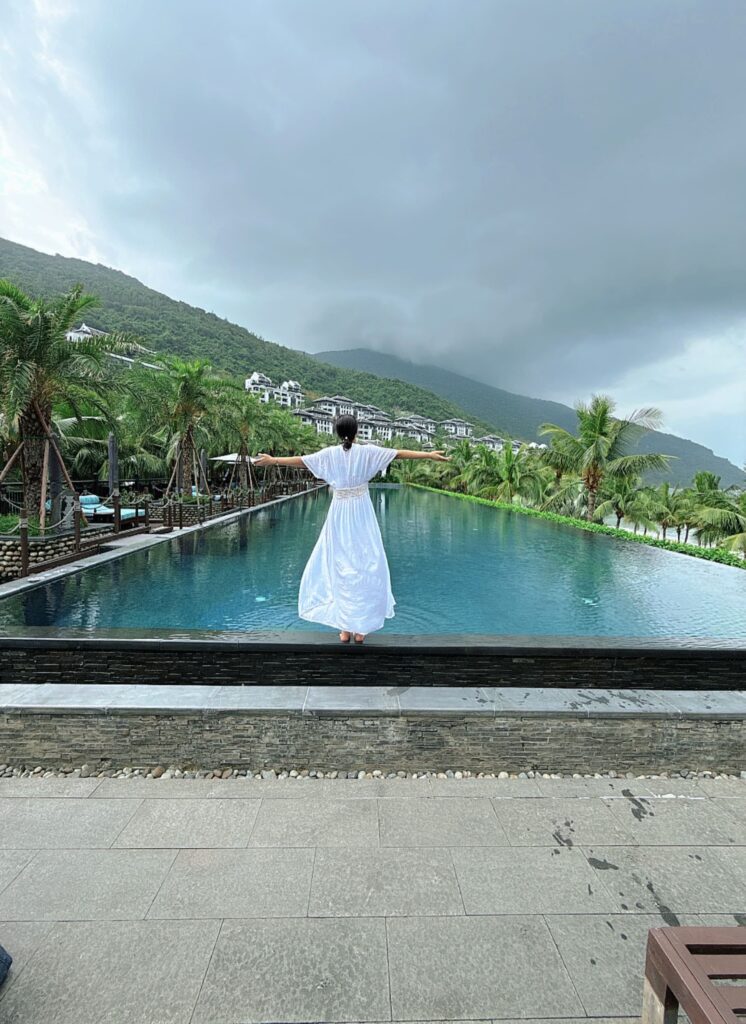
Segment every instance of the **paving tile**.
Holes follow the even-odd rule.
[[[260,801],[256,800],[231,801],[221,800],[178,800],[144,800],[130,822],[114,844],[118,847],[223,848],[246,846],[253,827]],[[90,801],[97,806],[100,801]]]
[[[344,712],[350,714],[375,712],[381,714],[399,715],[399,703],[396,695],[390,687],[319,686],[309,686],[303,710],[304,715],[320,715]]]
[[[126,687],[116,684],[35,683],[28,684],[14,696],[13,707],[28,713],[36,711],[46,712],[53,708],[58,708],[81,713],[97,713],[109,706],[111,699],[116,692],[122,695]]]
[[[68,798],[72,797],[85,798],[94,793],[101,782],[99,778],[90,778],[86,779],[74,778],[51,777],[47,778],[30,777],[26,778],[0,778],[0,799],[17,798],[43,797],[52,798]]]
[[[290,713],[298,714],[302,712],[308,688],[307,686],[275,686],[249,685],[247,686],[219,686],[211,688],[211,695],[207,703],[208,710],[249,710],[257,712],[270,711],[274,712],[284,710]]]
[[[148,914],[152,918],[230,918],[306,916],[314,857],[312,849],[270,850],[201,849],[180,851]]]
[[[587,701],[578,696],[578,690],[574,688],[546,688],[496,687],[494,688],[485,688],[485,693],[493,699],[497,718],[504,714],[539,715],[554,714],[575,717],[587,717]]]
[[[737,817],[731,811],[727,801],[688,799],[652,799],[641,798],[624,801],[605,801],[606,805],[635,842],[641,845],[668,846],[693,845],[738,845],[746,843],[746,819]],[[743,801],[735,801],[736,808],[741,805]],[[592,841],[602,846],[604,841]]]
[[[176,855],[173,850],[108,850],[82,850],[40,851],[34,859],[0,896],[0,917],[9,920],[57,920],[122,919],[143,918],[147,912]]]
[[[645,785],[651,795],[657,798],[670,798],[675,797],[688,798],[706,798],[706,793],[701,787],[698,781],[685,779],[645,779]]]
[[[471,778],[462,780],[450,779],[431,779],[432,796],[445,797],[474,797],[508,799],[519,797],[540,797],[541,793],[537,782],[530,779],[484,779]]]
[[[214,687],[207,685],[176,685],[128,684],[114,689],[106,706],[119,710],[144,711],[163,709],[172,709],[177,713],[196,710],[206,710],[214,698]]]
[[[370,779],[288,779],[278,780],[227,780],[225,791],[226,795],[239,794],[242,784],[255,785],[256,789],[248,790],[266,799],[294,799],[305,798],[313,800],[317,799],[400,798],[429,798],[432,794],[430,779],[425,778],[393,779],[378,778]]]
[[[646,944],[649,929],[662,927],[666,924],[659,915],[592,915],[552,916],[545,918],[587,1014],[591,1016],[637,1016],[641,1013]]]
[[[36,855],[36,851],[29,850],[7,849],[0,849],[0,893],[6,889],[32,859]]]
[[[89,799],[63,798],[13,798],[0,800],[0,848],[44,849],[109,847],[127,823],[140,804],[139,800],[96,801]]]
[[[627,795],[650,797],[652,795],[645,780],[632,779],[590,778],[591,779],[579,778],[545,779],[541,778],[537,780],[541,795],[549,798],[582,799],[597,797],[618,798],[622,799]]]
[[[0,1001],[17,981],[21,973],[30,961],[45,936],[52,926],[51,922],[14,922],[0,921],[0,942],[13,957],[13,961],[8,975],[0,991]],[[0,1002],[0,1019],[4,1019],[2,1015],[2,1005]]]
[[[464,798],[434,798],[427,801],[412,801],[386,800],[379,803],[381,841],[383,847],[503,846],[508,844],[508,840],[495,815],[490,801],[486,799]]]
[[[250,841],[251,847],[282,847],[333,846],[350,847],[379,845],[378,818],[378,802],[371,800],[288,800],[263,800]]]
[[[586,706],[589,716],[594,717],[630,717],[641,718],[653,716],[676,717],[677,711],[667,699],[666,693],[648,689],[598,689],[578,690],[578,697]]]
[[[600,885],[604,886],[615,899],[615,912],[689,914],[746,911],[746,848],[731,848],[683,846],[679,847],[589,847],[584,851]]]
[[[53,925],[41,940],[37,951],[0,1003],[0,1015],[4,1024],[28,1024],[46,1021],[63,1024],[188,1024],[219,929],[219,922],[97,921],[93,922],[66,922]]]
[[[665,699],[681,713],[707,717],[743,717],[746,713],[746,693],[742,691],[674,691],[666,690]]]
[[[494,701],[490,693],[481,688],[465,687],[440,687],[416,686],[399,689],[399,705],[403,715],[426,713],[463,715],[464,713],[494,716]]]
[[[360,1021],[390,1020],[390,1011],[385,926],[383,920],[256,919],[251,921],[226,921],[223,925],[194,1013],[193,1024],[243,1024],[273,1021],[293,1022]]]
[[[33,684],[18,684],[0,683],[0,709],[11,708],[15,705],[16,699],[26,691],[26,687]]]
[[[720,797],[734,799],[746,799],[746,779],[705,779],[699,780],[699,787],[704,793],[710,797]]]
[[[453,1020],[500,1017],[580,1016],[583,1011],[542,917],[504,917],[391,918],[387,924],[393,1019],[399,1020]]]
[[[454,849],[453,859],[466,912],[472,915],[501,914],[602,913],[617,910],[617,905],[604,886],[599,884],[582,851],[557,847],[513,848]]]
[[[449,849],[414,849],[366,849],[357,851],[352,859],[347,851],[327,849],[317,851],[308,912],[310,916],[341,917],[440,915],[463,914],[464,910]]]
[[[132,778],[106,778],[100,781],[99,787],[92,795],[91,799],[120,799],[124,798],[151,799],[198,799],[221,795],[221,788],[227,783],[220,780],[196,779],[175,779],[131,777]],[[244,798],[254,795],[245,789],[239,794]]]
[[[583,800],[546,798],[541,800],[531,800],[493,801],[497,816],[504,828],[511,846],[573,846],[604,843],[629,845],[635,841],[612,815],[603,801],[596,799]]]

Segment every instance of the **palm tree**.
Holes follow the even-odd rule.
[[[613,417],[614,403],[608,396],[593,396],[589,405],[581,403],[576,406],[578,422],[578,436],[574,435],[562,427],[547,423],[539,427],[539,433],[551,437],[551,449],[567,468],[581,477],[587,494],[587,518],[593,521],[600,486],[608,474],[621,477],[641,475],[650,470],[667,469],[669,457],[656,453],[629,454],[629,450],[645,431],[660,426],[661,414],[658,409],[648,408],[633,412],[626,420]]]
[[[630,519],[630,514],[639,506],[639,478],[635,476],[623,477],[607,476],[602,487],[599,495],[603,500],[597,505],[595,513],[597,518],[601,520],[612,514],[616,517],[616,528],[620,529],[623,519]]]
[[[237,446],[238,464],[238,486],[248,489],[254,486],[253,473],[249,459],[256,434],[265,411],[265,409],[254,394],[237,388],[236,393],[229,400],[221,418],[220,439],[229,450]]]
[[[235,392],[235,386],[214,372],[209,362],[202,360],[185,361],[173,356],[163,356],[158,359],[163,371],[152,371],[140,375],[140,399],[141,414],[152,431],[165,428],[169,461],[173,461],[174,468],[167,492],[172,488],[175,477],[178,490],[182,492],[190,490],[192,479],[199,488],[200,471],[197,456],[200,446],[212,449],[214,436],[222,413],[221,404]]]
[[[466,439],[458,441],[449,451],[451,460],[446,473],[449,489],[459,492],[466,492],[468,485],[466,474],[467,468],[474,457],[476,448]]]
[[[55,433],[60,437],[60,448],[74,475],[80,477],[95,477],[101,480],[107,480],[109,471],[109,432],[113,430],[117,440],[119,474],[123,478],[144,478],[163,477],[166,471],[165,448],[162,437],[137,430],[135,420],[127,411],[116,417],[113,424],[105,417],[88,415],[81,418],[55,416],[53,420]]]
[[[464,470],[463,477],[472,493],[497,500],[512,503],[515,498],[524,498],[534,502],[540,498],[543,488],[543,481],[540,466],[530,450],[524,445],[515,453],[511,444],[507,444],[498,452],[478,444],[474,450],[474,455]]]
[[[77,417],[84,402],[92,403],[105,415],[107,399],[115,392],[126,388],[125,377],[112,366],[109,354],[131,353],[142,349],[131,337],[121,334],[108,334],[78,341],[69,341],[66,336],[84,312],[99,302],[79,285],[67,293],[48,300],[32,298],[7,280],[0,280],[0,392],[4,417],[10,429],[17,430],[20,443],[13,457],[20,451],[24,497],[29,509],[41,508],[50,447],[55,445],[51,433],[52,408],[55,403],[66,401]]]

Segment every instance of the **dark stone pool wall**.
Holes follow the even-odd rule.
[[[746,688],[746,645],[716,641],[595,640],[588,638],[489,637],[463,636],[416,638],[388,636],[371,638],[364,646],[343,646],[330,634],[294,633],[292,638],[200,635],[188,638],[162,633],[94,637],[30,628],[20,636],[0,636],[0,683],[47,682],[245,685],[484,686],[738,690]]]

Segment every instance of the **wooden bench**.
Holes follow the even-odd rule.
[[[746,979],[746,927],[674,927],[650,930],[648,938],[643,999],[642,1024],[674,1024],[680,1006],[694,1024],[737,1024],[739,1015],[746,1015],[746,985],[727,984],[738,979]]]

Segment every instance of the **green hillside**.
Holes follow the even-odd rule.
[[[311,395],[343,394],[357,401],[375,404],[390,412],[407,411],[439,419],[466,415],[456,403],[413,384],[328,365],[305,353],[269,342],[241,327],[204,310],[170,298],[147,287],[137,280],[117,270],[80,260],[45,254],[0,238],[0,278],[8,278],[32,295],[48,295],[63,292],[78,282],[101,299],[101,306],[85,317],[88,325],[104,330],[121,330],[140,335],[149,348],[187,358],[208,358],[214,366],[243,378],[255,369],[265,373],[274,380],[297,379]],[[482,430],[490,430],[490,423],[480,423]]]
[[[270,342],[214,314],[156,292],[130,276],[98,264],[43,253],[0,238],[0,277],[7,277],[33,295],[61,293],[79,282],[101,299],[101,306],[85,318],[91,326],[106,330],[122,330],[140,335],[149,348],[190,358],[208,358],[216,367],[241,377],[256,369],[276,380],[296,378],[311,395],[344,394],[357,401],[375,404],[390,412],[413,412],[439,419],[460,416],[473,422],[478,432],[502,432],[521,439],[535,438],[537,425],[548,420],[573,429],[575,422],[573,410],[561,404],[517,395],[432,366],[420,366],[398,358],[366,350],[338,351],[311,355]],[[666,477],[686,484],[697,470],[709,470],[721,476],[723,485],[743,482],[745,476],[739,468],[699,444],[668,434],[654,433],[642,440],[640,450],[657,450],[677,457]]]
[[[427,389],[448,399],[467,411],[471,419],[477,418],[495,425],[500,431],[521,439],[538,439],[537,428],[541,423],[552,422],[574,431],[577,422],[574,410],[562,404],[515,394],[430,365],[418,365],[394,356],[365,349],[319,352],[316,358],[342,367],[363,370],[376,375],[400,379]],[[724,488],[735,483],[744,484],[744,472],[726,459],[715,455],[709,448],[665,432],[651,432],[640,440],[638,451],[655,451],[674,456],[669,471],[662,474],[650,474],[650,482],[666,479],[682,484],[689,483],[696,471],[707,470],[720,475]]]

